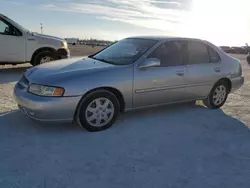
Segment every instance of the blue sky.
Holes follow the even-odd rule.
[[[95,38],[101,39],[118,40],[128,36],[141,35],[172,35],[201,38],[209,40],[218,45],[244,45],[246,41],[250,43],[250,12],[248,9],[250,6],[249,0],[0,0],[0,12],[4,14],[30,30],[40,32],[40,21],[44,26],[44,33],[64,37]]]

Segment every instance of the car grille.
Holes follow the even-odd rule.
[[[29,87],[29,83],[28,79],[24,76],[22,76],[18,83],[19,88],[21,89],[28,88]]]

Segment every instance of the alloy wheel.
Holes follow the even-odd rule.
[[[85,112],[85,116],[87,121],[91,126],[96,127],[101,127],[107,125],[112,119],[114,115],[115,109],[113,104],[109,99],[105,98],[98,98],[90,102],[90,103],[87,107]]]
[[[226,98],[227,92],[227,90],[225,86],[224,85],[220,85],[214,90],[213,97],[213,103],[218,106],[222,104]]]

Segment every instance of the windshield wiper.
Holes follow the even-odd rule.
[[[90,56],[88,57],[99,61],[101,61],[109,64],[113,64],[114,66],[115,63],[111,61],[105,60],[106,59],[97,58]]]

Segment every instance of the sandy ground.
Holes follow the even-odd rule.
[[[21,66],[14,68],[8,66],[0,67],[0,188],[80,188],[84,187],[131,188],[137,188],[141,187],[148,188],[201,188],[250,188],[250,182],[250,117],[249,113],[250,99],[250,70],[243,56],[238,55],[237,58],[242,59],[242,63],[246,80],[245,85],[238,91],[230,95],[228,101],[222,109],[214,110],[209,110],[200,105],[175,105],[127,113],[121,116],[116,124],[111,128],[105,131],[96,133],[90,133],[83,130],[74,125],[66,124],[41,125],[30,120],[19,112],[12,97],[12,90],[13,86],[28,65]],[[84,55],[76,48],[76,55]]]
[[[81,56],[90,55],[95,53],[103,49],[105,47],[95,46],[95,47],[83,45],[78,45],[74,46],[69,46],[70,50],[72,56]]]

